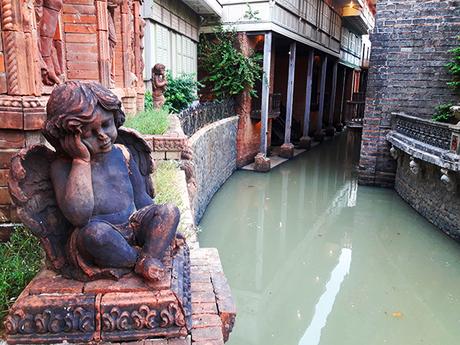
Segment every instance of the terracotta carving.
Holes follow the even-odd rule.
[[[42,80],[45,85],[52,85],[60,83],[61,81],[60,77],[63,72],[59,60],[57,51],[53,41],[58,25],[59,16],[63,5],[63,0],[35,0],[35,8],[38,28],[39,32],[39,49],[41,56],[41,66]]]
[[[156,63],[152,69],[152,80],[151,78],[152,86],[152,92],[154,108],[161,108],[165,102],[165,98],[164,94],[167,85],[167,81],[165,71],[165,66],[160,63]]]
[[[115,86],[115,47],[117,43],[117,35],[115,27],[115,9],[123,3],[123,0],[107,0],[108,16],[108,35],[110,51],[109,50],[110,62],[110,86],[113,87]]]
[[[9,183],[11,194],[17,206],[20,218],[42,242],[51,268],[65,276],[84,281],[105,278],[116,279],[133,270],[147,280],[157,280],[162,278],[164,268],[161,261],[166,250],[174,240],[179,219],[179,211],[174,205],[155,205],[152,199],[154,193],[150,176],[153,170],[149,147],[135,132],[121,128],[125,118],[120,101],[112,92],[96,83],[66,82],[56,87],[50,96],[47,107],[47,118],[43,133],[55,150],[39,145],[24,149],[13,159]]]

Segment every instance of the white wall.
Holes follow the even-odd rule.
[[[144,41],[144,60],[145,64],[144,75],[144,79],[148,85],[151,77],[151,69],[157,63],[161,63],[176,76],[185,73],[197,73],[197,51],[199,20],[199,16],[180,1],[150,0],[143,3],[143,15],[146,22]]]

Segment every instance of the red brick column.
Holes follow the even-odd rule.
[[[260,138],[260,121],[255,121],[250,118],[251,110],[251,98],[248,91],[245,91],[237,97],[235,109],[239,117],[237,139],[237,166],[241,167],[253,161],[255,156],[259,152]],[[245,33],[239,33],[238,36],[240,49],[245,55],[249,55],[251,50],[251,43],[248,37]]]

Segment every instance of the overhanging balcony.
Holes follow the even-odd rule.
[[[372,31],[375,25],[375,21],[374,17],[367,6],[360,1],[359,3],[352,1],[343,7],[342,12],[342,18],[345,24],[356,33],[363,35],[367,34]]]
[[[192,10],[199,14],[204,16],[211,15],[215,16],[222,17],[222,10],[223,12],[222,6],[219,1],[215,0],[182,0],[185,4],[189,6]]]

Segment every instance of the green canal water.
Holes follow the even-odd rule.
[[[460,245],[447,237],[416,213],[392,190],[358,186],[356,178],[359,139],[351,131],[323,144],[266,174],[237,171],[214,197],[201,222],[200,245],[204,247],[217,247],[238,308],[236,323],[228,345],[367,345],[380,344],[403,345],[421,344],[432,345],[460,345]]]

